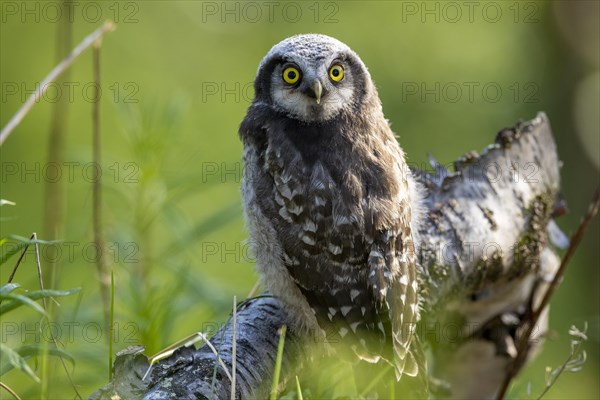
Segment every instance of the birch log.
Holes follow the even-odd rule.
[[[558,267],[559,259],[553,249],[550,239],[562,246],[566,240],[552,219],[559,204],[559,161],[547,116],[541,112],[535,119],[499,131],[495,141],[481,155],[471,152],[456,161],[452,173],[432,160],[432,172],[414,171],[427,190],[426,211],[419,229],[418,246],[422,315],[417,331],[428,355],[429,374],[433,383],[431,397],[468,398],[494,398],[516,353],[515,342],[527,315]],[[141,380],[149,365],[140,347],[128,349],[116,357],[113,380],[91,395],[91,399],[146,399],[229,398],[231,382],[210,346],[203,345],[198,348],[184,346],[168,358],[155,364],[147,378]],[[283,356],[283,373],[292,377],[297,368],[317,368],[305,355],[305,338],[297,336],[289,324],[290,318],[280,302],[273,297],[264,296],[246,301],[237,312],[236,398],[266,398],[270,392],[281,326],[288,325]],[[211,342],[227,369],[231,370],[233,330],[230,322],[212,336]],[[547,328],[547,318],[542,318],[530,339],[532,353],[538,347]]]

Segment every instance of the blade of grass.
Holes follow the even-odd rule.
[[[387,367],[381,368],[381,370],[369,384],[364,389],[360,395],[361,398],[363,398],[377,385],[387,373],[389,373],[392,368],[391,364],[386,366]]]
[[[298,400],[303,400],[303,397],[301,388],[297,374],[295,377],[296,383],[297,394]]]
[[[109,381],[112,381],[112,375],[113,353],[113,339],[114,333],[113,329],[114,323],[114,293],[115,295],[114,286],[115,288],[114,281],[114,271],[111,271],[111,290],[110,311],[110,315],[109,338],[109,350],[108,361]]]
[[[278,345],[278,349],[275,368],[274,373],[270,395],[270,400],[276,400],[277,397],[280,374],[284,348],[285,338],[287,328],[284,324],[280,329],[280,336]]]

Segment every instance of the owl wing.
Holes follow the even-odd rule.
[[[418,307],[416,270],[412,240],[409,229],[388,229],[377,233],[374,238],[371,251],[369,255],[369,284],[373,291],[373,296],[379,309],[389,314],[394,355],[394,365],[397,379],[399,380],[402,374],[416,376],[419,369],[417,361],[411,349],[411,344],[417,320],[417,311]]]

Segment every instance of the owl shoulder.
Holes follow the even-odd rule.
[[[246,115],[240,124],[239,135],[243,141],[255,139],[264,136],[268,123],[272,117],[273,111],[269,105],[263,102],[254,102],[248,109]]]

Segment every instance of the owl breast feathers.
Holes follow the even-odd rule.
[[[417,285],[412,227],[418,194],[401,150],[383,114],[377,93],[365,66],[354,52],[335,39],[320,35],[300,35],[285,40],[274,47],[260,64],[255,83],[255,97],[240,128],[245,166],[242,190],[251,243],[257,256],[257,267],[266,288],[282,300],[296,317],[298,328],[323,330],[329,338],[336,336],[362,359],[373,363],[383,359],[394,364],[398,380],[402,374],[416,375],[416,364],[411,360],[410,348],[414,327],[418,317]]]

